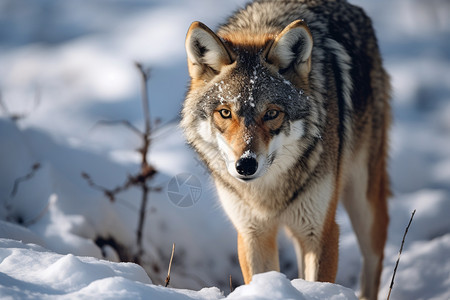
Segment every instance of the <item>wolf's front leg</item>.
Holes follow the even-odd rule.
[[[269,271],[280,271],[279,264],[277,241],[277,236],[278,228],[274,227],[267,230],[258,230],[258,232],[250,232],[238,231],[238,252],[239,260],[244,279],[245,284],[248,284],[252,280],[252,275]]]
[[[337,274],[338,258],[338,252],[339,230],[338,226],[333,219],[331,223],[325,224],[321,237],[311,236],[303,239],[301,243],[304,249],[304,257],[305,267],[304,272],[306,280],[310,281],[335,282],[336,272]]]

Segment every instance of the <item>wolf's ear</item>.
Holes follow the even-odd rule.
[[[201,22],[193,22],[188,31],[185,44],[188,61],[189,75],[194,79],[207,79],[214,76],[219,73],[222,67],[231,63],[232,61],[231,57],[226,47],[222,41],[214,32]]]
[[[276,37],[269,50],[267,56],[267,61],[272,64],[278,67],[279,70],[285,70],[291,67],[301,76],[305,76],[309,74],[311,67],[311,54],[313,45],[313,41],[311,33],[306,23],[302,20],[296,20],[283,29]]]

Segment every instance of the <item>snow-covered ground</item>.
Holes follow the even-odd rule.
[[[168,299],[178,300],[199,299],[209,300],[225,298],[224,294],[216,287],[203,288],[199,291],[169,288],[153,285],[144,270],[139,265],[131,263],[115,263],[90,257],[78,257],[71,254],[64,255],[56,254],[36,245],[26,245],[17,241],[0,239],[0,255],[2,259],[0,278],[0,294],[3,300],[9,297],[13,299],[33,298],[58,299]],[[298,279],[290,281],[283,274],[276,272],[270,272],[265,274],[255,276],[251,284],[238,287],[228,295],[227,299],[296,299],[300,300],[341,299],[356,299],[353,290],[329,283],[313,283]]]
[[[244,1],[189,0],[185,1],[105,0],[3,0],[0,4],[0,239],[0,296],[15,298],[67,297],[205,299],[219,299],[227,295],[231,299],[299,299],[352,298],[353,292],[338,285],[311,283],[296,279],[296,266],[292,245],[280,234],[280,252],[283,275],[274,272],[257,276],[251,285],[239,287],[229,295],[229,278],[231,274],[234,288],[242,283],[236,255],[236,234],[219,205],[209,176],[192,151],[185,144],[177,123],[187,81],[184,45],[185,32],[192,21],[200,20],[214,28]],[[391,137],[391,171],[394,195],[389,204],[391,220],[379,298],[386,297],[401,240],[412,211],[417,210],[406,240],[391,297],[395,299],[450,299],[450,3],[445,0],[387,0],[372,2],[355,0],[373,19],[387,68],[392,77],[394,120]],[[111,188],[121,184],[139,169],[139,156],[134,150],[140,146],[140,140],[124,126],[98,126],[100,120],[127,120],[141,129],[143,125],[140,97],[140,80],[134,64],[136,60],[152,68],[149,85],[151,116],[161,124],[154,132],[149,158],[159,172],[150,184],[161,191],[151,191],[144,231],[145,254],[142,259],[144,269],[132,263],[118,263],[117,242],[131,251],[136,249],[136,231],[141,194],[139,189],[130,189],[118,195],[115,202],[109,201],[99,190],[93,189],[81,175],[84,171],[99,185]],[[341,226],[340,263],[337,282],[357,292],[360,261],[356,240],[344,211],[340,209],[337,217]],[[172,243],[176,243],[170,289],[157,286],[165,281]],[[193,195],[192,202],[178,202],[176,184],[186,180],[192,185],[180,185],[179,195]]]

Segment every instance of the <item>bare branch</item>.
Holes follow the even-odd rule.
[[[142,190],[142,197],[137,231],[137,235],[138,257],[141,257],[144,252],[142,238],[146,215],[146,210],[150,188],[147,184],[147,179],[151,178],[157,171],[148,163],[147,158],[150,146],[151,124],[149,105],[148,88],[147,86],[150,75],[150,69],[145,69],[141,63],[137,63],[135,64],[141,75],[141,95],[145,125],[144,133],[142,136],[142,146],[139,150],[141,157],[141,167],[140,174],[135,178],[140,185]]]
[[[90,186],[102,192],[111,202],[115,201],[117,194],[133,186],[140,188],[142,192],[136,235],[137,248],[134,253],[133,258],[134,262],[140,264],[144,253],[143,240],[143,235],[145,220],[147,212],[147,204],[149,200],[149,193],[152,191],[159,191],[162,189],[158,187],[153,188],[149,186],[148,182],[157,172],[155,168],[148,163],[147,157],[149,152],[151,140],[151,123],[149,105],[148,89],[147,85],[149,79],[150,69],[145,69],[141,63],[134,63],[141,74],[141,85],[142,103],[145,126],[144,131],[138,129],[127,120],[113,121],[101,121],[96,124],[115,125],[123,125],[135,132],[142,140],[142,145],[138,150],[141,156],[141,160],[140,169],[138,173],[134,175],[128,175],[127,179],[125,183],[113,189],[108,189],[95,183],[87,173],[82,173],[82,177],[87,181]],[[170,276],[170,267],[169,274]]]
[[[411,217],[407,226],[405,230],[401,244],[401,245],[396,263],[394,269],[392,279],[390,285],[389,292],[387,298],[387,300],[389,300],[394,283],[394,279],[396,274],[397,268],[399,264],[400,258],[404,244],[406,236],[408,232],[409,228],[411,224],[416,211],[415,208],[414,211],[412,213]]]
[[[0,108],[2,109],[6,116],[10,118],[13,122],[26,118],[29,114],[39,106],[41,102],[41,92],[39,88],[36,88],[36,90],[34,100],[34,106],[29,112],[23,113],[14,113],[10,112],[4,101],[2,95],[0,90]]]
[[[97,126],[103,125],[110,126],[118,125],[122,125],[126,127],[135,133],[140,137],[141,137],[145,134],[144,133],[128,121],[126,120],[115,120],[111,121],[105,120],[100,120],[102,121],[98,121],[94,126],[94,128]]]
[[[148,200],[148,194],[149,190],[148,186],[144,183],[141,187],[142,187],[142,191],[141,206],[139,212],[139,217],[137,231],[137,238],[138,254],[137,252],[138,257],[142,257],[142,255],[144,252],[142,240],[145,221],[146,212],[146,208]]]
[[[40,168],[41,167],[40,163],[36,163],[32,165],[32,167],[31,171],[27,174],[21,177],[17,178],[14,182],[14,184],[12,190],[10,194],[10,198],[14,198],[16,196],[19,186],[22,182],[26,181],[32,178],[35,174]]]
[[[149,68],[145,69],[144,68],[142,64],[138,62],[135,63],[135,64],[139,71],[141,76],[141,86],[142,84],[141,92],[141,96],[143,107],[144,118],[145,124],[145,133],[148,137],[149,136],[151,131],[151,123],[149,106],[148,89],[147,87],[148,81],[150,77],[150,70]]]
[[[130,180],[127,180],[122,186],[118,186],[113,189],[108,189],[102,186],[95,183],[90,176],[90,175],[85,172],[82,172],[81,176],[86,180],[91,187],[102,192],[111,202],[114,202],[117,194],[127,189],[130,185]]]

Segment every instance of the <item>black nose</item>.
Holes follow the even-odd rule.
[[[253,175],[256,171],[258,167],[258,164],[256,159],[251,157],[244,157],[246,158],[241,158],[237,161],[235,166],[237,171],[240,175],[248,176]]]

